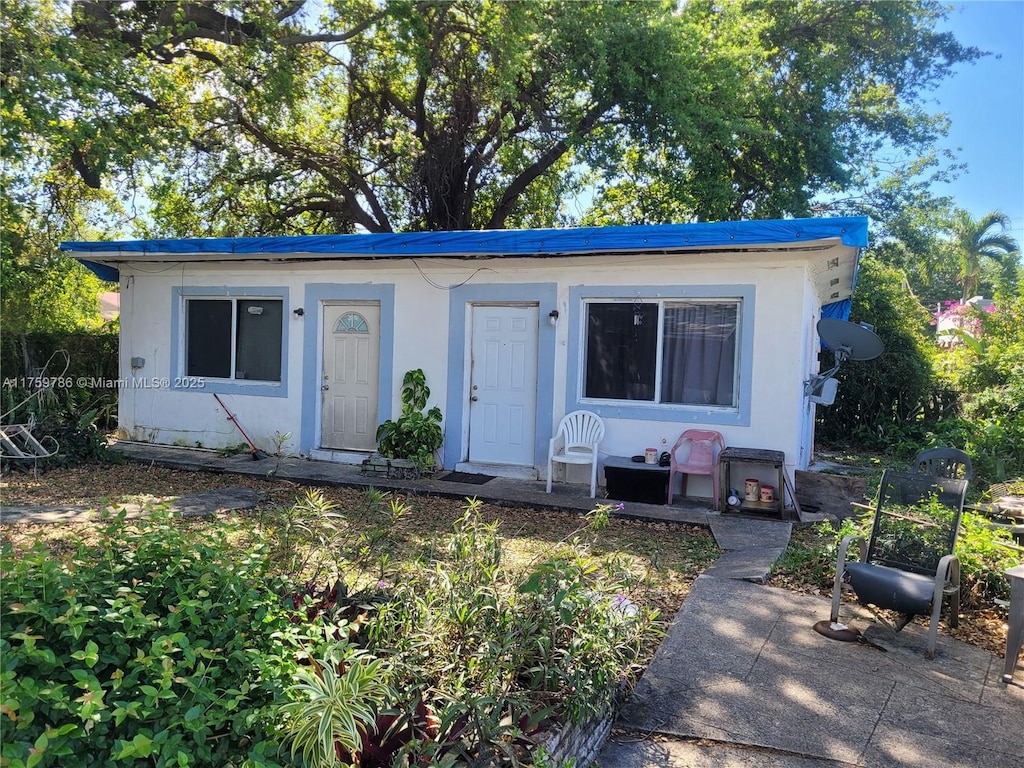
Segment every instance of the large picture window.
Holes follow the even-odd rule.
[[[241,380],[281,382],[283,302],[279,299],[205,298],[189,298],[186,302],[186,334],[185,371],[188,376]]]
[[[702,406],[736,407],[738,401],[737,354],[741,302],[737,300],[710,300],[677,300],[591,301],[586,304],[584,385],[584,398]]]

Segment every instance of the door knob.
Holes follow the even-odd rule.
[[[478,396],[474,395],[472,396],[471,396],[470,400],[474,402],[479,400]]]
[[[328,391],[330,387],[329,388],[329,384],[324,384],[321,386],[321,390],[324,391]]]

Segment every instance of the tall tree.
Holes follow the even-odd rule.
[[[2,12],[12,20],[34,15],[35,31],[4,39],[4,111],[15,116],[17,136],[4,137],[16,155],[73,171],[89,186],[146,183],[153,204],[144,234],[220,234],[534,226],[559,223],[588,171],[600,179],[597,220],[647,221],[807,215],[815,195],[850,190],[881,146],[918,155],[946,130],[944,120],[925,111],[921,97],[956,65],[980,55],[934,27],[948,11],[937,2],[824,3],[807,0],[705,0],[646,2],[528,2],[373,0],[78,0],[68,8],[51,0],[6,0]]]
[[[1020,252],[1018,243],[1008,232],[1010,221],[1008,216],[998,211],[989,213],[976,220],[966,211],[960,209],[952,223],[955,253],[958,258],[963,289],[962,296],[963,303],[975,295],[986,269],[994,270],[995,277],[994,282],[1013,280],[1016,274]]]

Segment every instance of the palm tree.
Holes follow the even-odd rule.
[[[998,211],[989,213],[976,220],[966,211],[958,210],[952,225],[960,266],[960,276],[963,283],[962,302],[974,296],[979,285],[984,261],[992,262],[1008,275],[1012,274],[1016,267],[1019,250],[1017,242],[1007,231],[1011,222],[1008,216]]]

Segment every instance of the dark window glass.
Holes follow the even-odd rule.
[[[186,362],[186,374],[192,376],[277,382],[281,380],[283,302],[279,300],[191,299],[187,301]],[[234,353],[235,369],[230,368]]]
[[[238,300],[236,362],[235,378],[265,381],[280,381],[281,375],[282,331],[282,302],[278,300]]]
[[[215,378],[229,378],[231,373],[232,300],[189,300],[187,304],[187,334],[186,373],[190,376],[199,376]]]
[[[587,320],[586,364],[584,397],[593,398],[653,401],[655,394],[655,377],[658,342],[658,306],[654,304],[593,303],[588,305]]]

